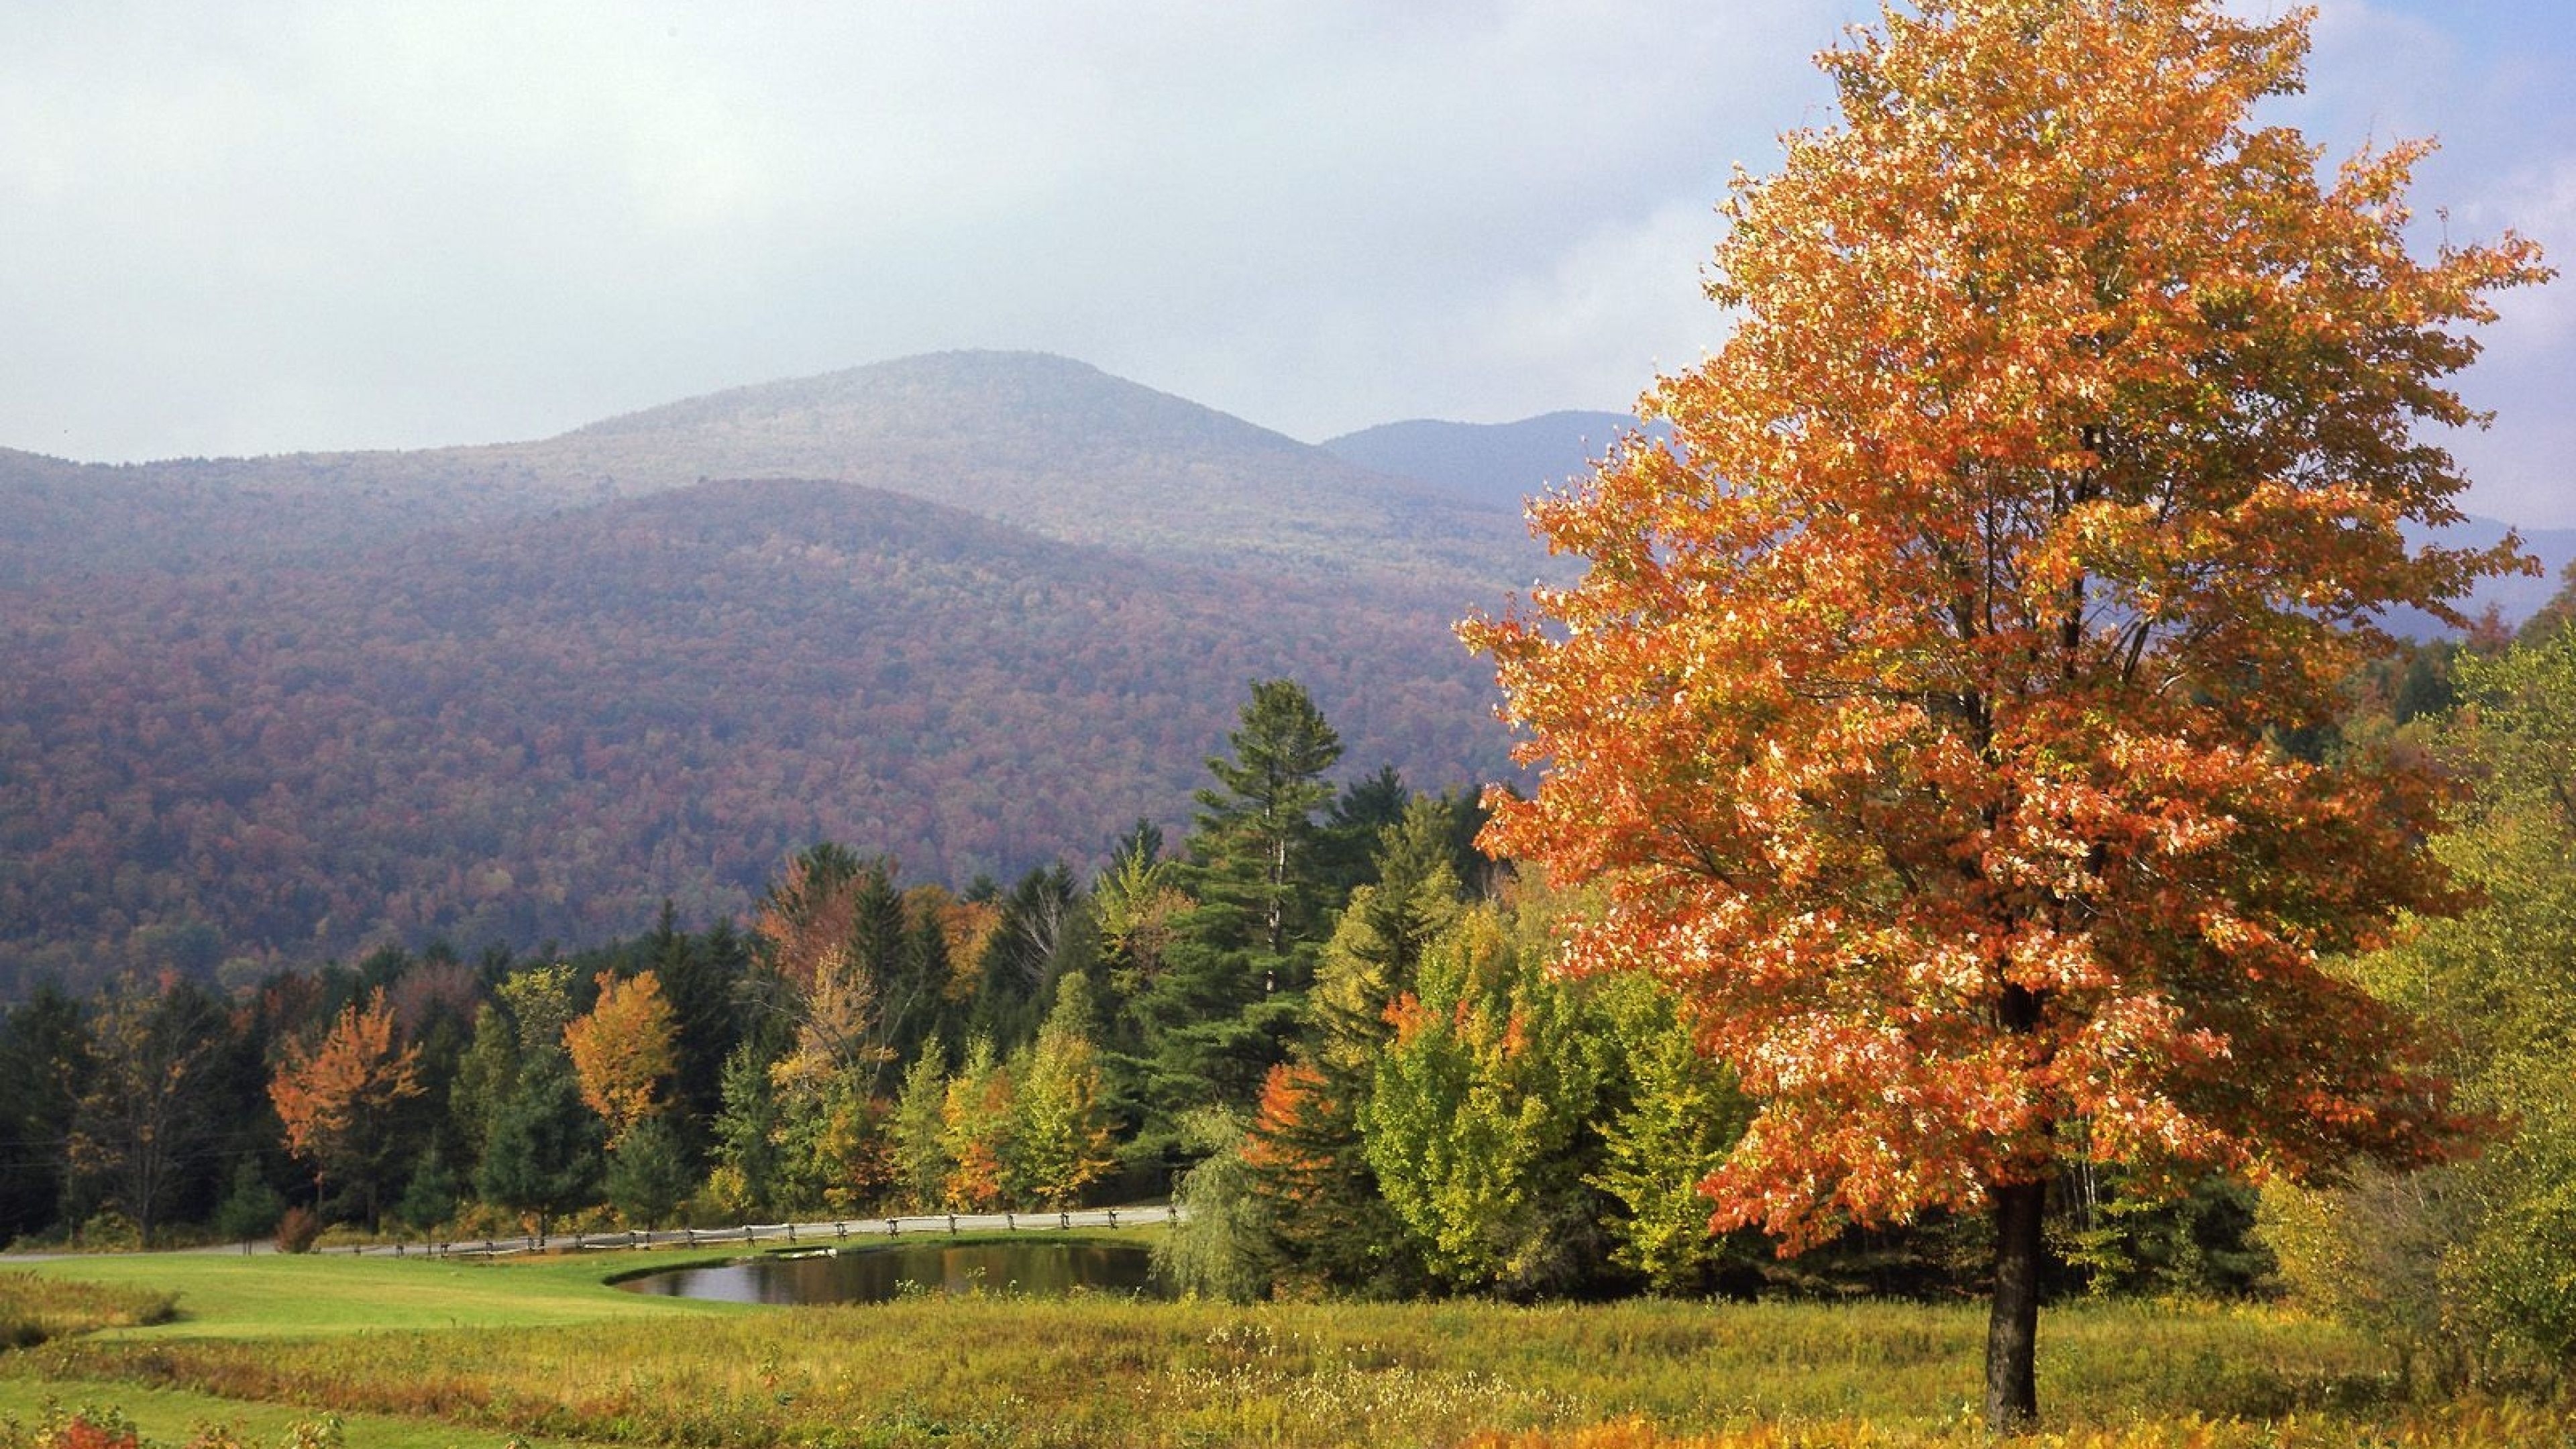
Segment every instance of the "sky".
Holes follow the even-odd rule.
[[[1772,170],[1781,130],[1832,121],[1829,89],[1810,61],[1876,0],[1481,3],[1477,0],[997,0],[657,3],[101,0],[0,11],[0,446],[96,462],[535,438],[682,396],[956,347],[1055,351],[1310,441],[1404,417],[1501,422],[1560,408],[1618,408],[1722,341],[1725,322],[1698,290],[1731,169]],[[2576,264],[2576,7],[2567,0],[2321,0],[2309,90],[2272,111],[2341,155],[2370,140],[2439,135],[2415,189],[2426,244],[2519,230]],[[2453,443],[2475,480],[2471,507],[2528,526],[2576,526],[2576,282],[2510,295],[2463,390],[2496,424]]]

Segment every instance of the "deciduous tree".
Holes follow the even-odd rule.
[[[211,1104],[207,1099],[208,1069],[223,1046],[228,1024],[216,1001],[194,984],[166,977],[149,989],[128,978],[102,995],[89,1024],[88,1061],[73,1108],[66,1150],[71,1198],[120,1208],[136,1224],[145,1247],[153,1244],[166,1208],[187,1164],[205,1151]]]
[[[1736,182],[1708,291],[1738,319],[1722,350],[1645,399],[1673,444],[1631,443],[1586,485],[1536,505],[1538,530],[1590,567],[1518,618],[1470,622],[1546,775],[1534,800],[1501,800],[1489,846],[1608,884],[1608,915],[1571,942],[1576,966],[1656,972],[1695,1000],[1704,1039],[1761,1108],[1709,1190],[1719,1225],[1760,1224],[1789,1249],[1931,1208],[1992,1212],[1998,1237],[1985,1409],[1998,1428],[2032,1419],[2041,1208],[2060,1161],[2078,1154],[2178,1184],[2203,1171],[2326,1174],[2356,1154],[2399,1165],[2439,1157],[2454,1121],[2402,1022],[2323,961],[2384,940],[2402,908],[2445,914],[2457,903],[2422,847],[2438,792],[2418,768],[2360,749],[2319,764],[2276,748],[2277,735],[2329,717],[2336,683],[2385,646],[2378,611],[2446,603],[2509,556],[2410,544],[2406,529],[2453,522],[2464,479],[2417,427],[2478,420],[2442,380],[2471,360],[2491,292],[2544,275],[2524,240],[2410,254],[2404,195],[2420,144],[2363,154],[2321,180],[2316,148],[2251,109],[2300,85],[2310,11],[2242,21],[2214,0],[1923,0],[1821,59],[1839,92],[1840,124],[1789,134],[1780,173]]]
[[[606,1124],[608,1147],[613,1151],[633,1128],[657,1108],[656,1093],[675,1067],[673,1012],[661,993],[658,975],[649,969],[623,981],[605,970],[597,974],[598,1000],[592,1011],[566,1026],[564,1040],[584,1101]]]
[[[319,1042],[309,1048],[290,1041],[270,1083],[269,1094],[284,1128],[289,1151],[314,1167],[316,1184],[335,1179],[358,1192],[370,1230],[378,1220],[378,1198],[393,1143],[394,1114],[402,1103],[421,1094],[416,1046],[395,1047],[394,1015],[380,986],[363,1006],[350,1002]]]
[[[1055,1209],[1069,1207],[1116,1163],[1109,1151],[1110,1127],[1102,1100],[1101,1074],[1093,1034],[1090,990],[1086,977],[1069,973],[1058,984],[1058,998],[1017,1074],[1014,1178],[1021,1197]]]
[[[2474,1159],[2402,1180],[2372,1179],[2319,1194],[2269,1193],[2267,1235],[2280,1245],[2285,1275],[2299,1294],[2394,1339],[2406,1361],[2455,1379],[2519,1355],[2553,1367],[2576,1355],[2576,1048],[2567,1006],[2576,996],[2576,633],[2562,627],[2531,639],[2500,659],[2463,662],[2464,707],[2443,731],[2443,743],[2479,784],[2434,851],[2485,895],[2480,908],[2358,963],[2364,980],[2448,1026],[2446,1060],[2467,1098],[2510,1124],[2510,1131]]]
[[[1527,1294],[1573,1283],[1598,1248],[1599,1205],[1585,1182],[1587,1163],[1578,1149],[1611,1063],[1610,1044],[1583,1012],[1572,988],[1548,973],[1544,942],[1523,931],[1495,904],[1488,902],[1463,915],[1422,954],[1416,990],[1399,995],[1388,1012],[1394,1035],[1378,1059],[1371,1092],[1358,1110],[1367,1159],[1387,1202],[1412,1235],[1431,1273],[1461,1288]]]

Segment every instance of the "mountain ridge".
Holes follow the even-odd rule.
[[[1261,564],[1296,572],[1438,578],[1467,591],[1523,582],[1537,554],[1511,511],[1363,467],[1241,419],[1047,353],[945,352],[728,390],[622,414],[539,440],[406,451],[301,454],[124,465],[58,465],[0,453],[0,586],[100,568],[179,570],[325,556],[424,529],[527,516],[686,486],[706,478],[788,477],[853,482],[964,509],[1074,542],[1107,543],[1178,561]]]

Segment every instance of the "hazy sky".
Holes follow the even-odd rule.
[[[1781,129],[1831,118],[1810,57],[1875,0],[1508,4],[1459,0],[665,4],[93,2],[0,12],[0,444],[88,460],[521,439],[716,388],[961,346],[1054,350],[1309,440],[1405,416],[1497,421],[1564,407],[1625,407],[1657,371],[1687,366],[1718,340],[1721,321],[1696,290],[1731,164],[1770,169]],[[2516,226],[2576,263],[2576,12],[2566,0],[2323,0],[2309,94],[2276,111],[2341,152],[2370,137],[2443,136],[2415,194],[2462,239]],[[2459,446],[2479,480],[2474,506],[2528,524],[2575,524],[2576,282],[2512,297],[2467,390],[2500,421]]]

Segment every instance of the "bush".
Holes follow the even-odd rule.
[[[317,1215],[304,1207],[289,1207],[279,1220],[276,1232],[276,1247],[281,1253],[302,1254],[311,1251],[322,1230],[322,1225]]]
[[[83,1221],[73,1235],[74,1244],[83,1251],[100,1252],[136,1251],[144,1246],[140,1228],[128,1216],[114,1210],[105,1210]]]

